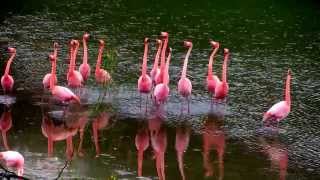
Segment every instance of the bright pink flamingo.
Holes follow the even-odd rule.
[[[209,59],[208,68],[208,73],[206,81],[207,85],[207,88],[210,93],[213,94],[215,93],[215,89],[217,82],[220,82],[219,78],[215,75],[213,73],[213,69],[214,59],[217,52],[220,46],[218,42],[210,41],[210,45],[211,44],[213,49]]]
[[[165,65],[165,71],[163,75],[163,83],[157,84],[154,90],[154,95],[156,103],[161,104],[159,103],[164,103],[167,99],[169,95],[169,91],[170,91],[168,84],[169,84],[169,66],[171,58],[171,53],[172,49],[170,47],[169,49],[169,53],[166,64]]]
[[[16,55],[16,49],[11,47],[8,48],[8,49],[10,53],[11,54],[9,59],[6,65],[5,71],[3,76],[1,78],[1,85],[4,91],[4,93],[11,92],[13,88],[14,82],[14,81],[13,77],[9,74],[10,70],[10,67],[13,60]]]
[[[84,81],[85,81],[89,78],[90,74],[90,65],[88,63],[88,53],[87,42],[89,38],[89,34],[87,33],[86,32],[83,36],[83,62],[80,66],[79,68],[79,72],[80,72],[82,76]]]
[[[17,171],[17,175],[19,176],[23,176],[24,170],[24,158],[19,152],[15,151],[2,151],[4,152],[0,152],[0,160],[4,160],[5,163],[7,167],[16,169]]]
[[[144,52],[143,59],[142,70],[141,75],[138,80],[138,89],[140,93],[149,93],[151,91],[152,85],[152,81],[150,77],[147,73],[147,62],[148,44],[148,38],[145,38],[144,43]]]
[[[290,85],[291,79],[291,70],[289,69],[287,73],[287,76],[285,88],[285,100],[283,101],[281,101],[275,104],[265,113],[264,112],[263,121],[270,120],[275,120],[278,122],[285,118],[290,113],[291,105]]]
[[[48,73],[44,76],[43,81],[43,88],[45,89],[49,89],[50,87],[50,83],[51,73]],[[57,57],[58,42],[57,44],[55,41],[54,46],[54,53],[53,55]],[[55,76],[55,80],[54,84],[57,84],[57,79]]]
[[[70,56],[71,57],[70,60],[69,69],[67,74],[68,86],[72,87],[73,88],[77,88],[82,86],[83,79],[81,74],[80,73],[80,72],[75,70],[76,62],[76,58],[79,46],[79,41],[77,40],[72,40],[71,43],[71,48],[72,48]]]
[[[6,108],[2,115],[1,114],[0,123],[0,128],[2,135],[4,146],[6,150],[9,150],[10,149],[8,145],[7,138],[7,131],[11,129],[12,125],[12,119],[11,110]]]
[[[96,82],[99,84],[105,85],[111,82],[111,77],[109,73],[105,70],[101,68],[102,59],[102,55],[105,44],[106,43],[102,40],[99,40],[99,51],[96,65],[95,74]]]
[[[160,71],[158,64],[159,66],[159,58],[161,50],[162,45],[162,41],[158,39],[157,40],[157,46],[158,46],[156,55],[154,61],[153,67],[151,71],[150,72],[150,76],[152,80],[152,81],[155,85],[155,78],[157,75],[158,73],[159,75]]]
[[[94,142],[96,150],[96,157],[98,157],[99,156],[101,152],[100,150],[100,146],[98,141],[99,137],[99,133],[98,131],[103,129],[103,128],[107,127],[110,121],[110,114],[106,112],[101,112],[92,122],[92,131],[93,129]]]
[[[190,129],[186,127],[187,128],[181,127],[177,127],[176,132],[175,148],[177,153],[177,157],[179,166],[180,173],[182,177],[182,180],[184,180],[186,179],[185,176],[183,164],[183,155],[184,153],[187,149],[189,144],[190,136]]]
[[[169,36],[167,32],[161,32],[161,38],[162,36],[164,43],[163,41],[163,45],[161,53],[160,71],[160,73],[156,74],[155,79],[155,83],[158,84],[163,83],[164,79],[165,69],[165,54],[167,49],[168,41],[168,36]]]
[[[224,48],[224,59],[222,71],[222,78],[221,76],[222,81],[218,81],[216,82],[215,93],[215,98],[218,99],[223,99],[228,95],[229,87],[227,80],[227,68],[229,57],[229,49]]]
[[[59,86],[55,85],[55,81],[54,81],[56,77],[56,63],[57,57],[53,55],[50,55],[49,58],[51,60],[52,64],[52,69],[51,73],[52,75],[50,79],[50,90],[54,98],[62,102],[69,102],[73,100],[80,104],[80,100],[78,96],[77,96],[69,89],[65,87],[61,86]]]
[[[136,148],[138,152],[138,159],[137,157],[138,165],[138,176],[142,176],[143,158],[144,151],[149,147],[149,136],[148,129],[145,127],[143,127],[138,130],[138,131],[135,138],[135,142]]]

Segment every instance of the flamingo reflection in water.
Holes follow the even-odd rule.
[[[184,153],[187,149],[189,144],[190,136],[190,127],[187,125],[181,125],[183,126],[178,126],[176,129],[175,150],[176,148],[178,163],[179,169],[182,179],[183,180],[187,179],[185,177],[185,176],[183,164],[183,157]]]
[[[111,116],[109,112],[104,111],[102,112],[101,112],[93,119],[92,124],[92,128],[94,141],[96,152],[96,157],[100,157],[99,156],[101,152],[99,142],[99,131],[100,131],[108,126],[110,122],[110,118]]]
[[[6,106],[4,106],[4,111],[1,116],[0,119],[0,128],[2,135],[2,136],[4,147],[7,150],[11,149],[10,148],[7,141],[7,131],[9,131],[11,129],[12,125],[12,120],[11,109]]]
[[[138,156],[137,155],[138,167],[138,176],[141,177],[142,175],[143,159],[144,151],[149,147],[149,143],[150,139],[148,130],[147,123],[144,121],[139,124],[139,126],[140,126],[137,131],[137,133],[135,137],[135,145],[137,150]]]
[[[213,114],[209,114],[207,118],[205,120],[203,132],[203,164],[205,171],[205,175],[206,177],[211,176],[213,176],[213,168],[210,162],[210,152],[212,148],[216,150],[217,152],[219,175],[217,179],[222,180],[224,176],[224,161],[225,145],[226,147],[225,140],[225,134],[222,128],[223,122],[223,116],[217,116]]]

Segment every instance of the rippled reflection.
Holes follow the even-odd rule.
[[[9,150],[10,148],[8,144],[7,137],[7,132],[11,129],[12,125],[12,120],[11,109],[6,106],[4,106],[3,109],[2,116],[1,114],[0,121],[0,129],[2,134],[3,144],[6,150]]]
[[[181,175],[182,180],[184,180],[186,179],[184,169],[184,164],[183,159],[184,153],[187,149],[189,145],[190,136],[191,130],[187,123],[183,123],[185,124],[176,127],[176,128],[175,147],[177,156],[179,170]]]
[[[139,123],[139,128],[138,126],[137,132],[135,138],[135,144],[137,151],[138,172],[138,175],[139,177],[142,176],[143,160],[144,159],[143,155],[145,150],[149,147],[149,143],[150,139],[149,134],[147,123],[148,122],[143,121]]]

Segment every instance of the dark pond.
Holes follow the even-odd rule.
[[[1,6],[0,42],[2,47],[12,46],[17,48],[17,55],[12,67],[12,74],[15,79],[15,91],[11,96],[0,96],[1,103],[12,101],[11,107],[2,106],[1,127],[2,135],[6,141],[2,141],[1,150],[8,148],[21,152],[25,158],[25,176],[32,179],[55,179],[67,160],[72,160],[62,174],[62,179],[134,179],[141,173],[145,179],[155,179],[159,176],[168,179],[271,179],[320,179],[320,133],[319,129],[320,85],[320,50],[320,5],[315,1],[263,0],[258,2],[253,0],[239,1],[234,0],[198,1],[117,1],[87,0],[81,1],[61,0],[53,1],[29,0],[21,1],[13,0]],[[116,56],[112,64],[106,65],[114,80],[105,97],[102,89],[97,86],[92,77],[81,92],[83,95],[83,105],[58,106],[50,102],[50,94],[42,90],[42,78],[50,69],[48,57],[54,41],[60,43],[58,67],[58,77],[60,85],[66,85],[66,74],[68,54],[67,43],[73,38],[80,39],[85,31],[91,34],[89,42],[89,62],[93,65],[97,59],[98,39],[105,39],[108,49],[112,49]],[[171,92],[169,100],[163,108],[155,108],[149,100],[147,113],[144,103],[140,104],[140,96],[137,92],[136,86],[143,49],[143,37],[156,38],[162,30],[170,33],[169,46],[173,48],[172,61],[170,68],[170,82]],[[210,51],[209,38],[220,42],[222,47],[228,47],[231,52],[229,75],[230,94],[226,103],[210,105],[210,99],[204,86],[208,57]],[[273,104],[282,98],[284,79],[288,68],[292,69],[293,74],[292,87],[292,111],[286,119],[279,124],[279,129],[263,128],[261,122],[263,113]],[[181,43],[187,39],[191,39],[194,45],[189,62],[188,71],[194,87],[189,113],[181,113],[181,99],[176,90],[176,83],[179,78],[185,50]],[[144,149],[142,170],[139,173],[137,148]],[[215,68],[219,75],[222,59],[222,52],[220,50]],[[154,58],[155,44],[152,40],[150,58]],[[0,59],[4,62],[8,54],[2,49]],[[80,48],[79,59],[82,55]]]

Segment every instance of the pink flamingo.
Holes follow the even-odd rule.
[[[4,93],[11,92],[13,88],[14,82],[14,81],[13,77],[9,74],[10,70],[10,67],[13,60],[16,55],[16,49],[11,47],[8,48],[8,49],[10,53],[11,54],[9,59],[6,65],[5,71],[3,76],[1,78],[1,85],[4,91]]]
[[[155,79],[155,83],[158,84],[163,83],[164,79],[165,69],[165,55],[168,43],[168,36],[169,36],[167,32],[161,32],[161,38],[162,36],[164,43],[163,41],[163,45],[161,53],[160,71],[157,75],[156,73]]]
[[[111,82],[111,77],[109,73],[105,70],[101,68],[102,56],[103,51],[105,44],[106,43],[102,40],[99,40],[99,51],[96,65],[95,74],[96,82],[103,85],[107,85],[106,84]]]
[[[161,50],[162,45],[162,41],[158,39],[157,40],[157,46],[158,46],[156,55],[154,61],[153,67],[151,71],[150,72],[150,76],[152,80],[152,81],[155,85],[155,77],[158,76],[156,75],[160,73],[160,70],[158,66],[159,62],[159,58]]]
[[[290,85],[291,79],[291,70],[289,69],[287,73],[287,76],[285,88],[285,100],[283,101],[281,101],[275,104],[265,113],[264,112],[263,121],[270,120],[275,120],[278,122],[285,118],[290,113],[291,105]]]
[[[19,176],[23,176],[24,170],[24,158],[19,152],[15,151],[2,151],[4,152],[0,152],[0,159],[4,161],[7,167],[16,169],[17,171],[17,175]]]
[[[166,64],[165,65],[165,71],[163,75],[164,76],[163,81],[163,83],[157,84],[154,90],[154,95],[156,103],[161,104],[159,103],[164,103],[167,99],[169,95],[169,91],[170,91],[168,84],[169,84],[169,66],[171,58],[171,53],[172,49],[170,47],[169,49],[169,53]]]
[[[87,33],[86,32],[83,36],[83,62],[80,66],[79,68],[79,72],[80,72],[82,76],[84,81],[85,81],[89,78],[90,74],[90,65],[88,63],[88,53],[87,42],[89,38],[89,34]]]
[[[189,128],[177,127],[176,132],[175,148],[177,153],[177,157],[179,166],[180,173],[182,177],[182,180],[184,180],[186,179],[185,176],[183,164],[183,155],[184,153],[187,149],[189,144],[190,136],[190,130]]]
[[[223,99],[228,95],[229,87],[227,80],[227,66],[229,58],[229,49],[224,48],[224,59],[222,71],[222,81],[216,81],[215,94],[215,98],[218,99]]]
[[[11,129],[12,125],[12,119],[11,110],[9,109],[5,109],[5,110],[1,116],[0,121],[0,128],[2,135],[4,146],[6,150],[9,150],[10,149],[8,145],[7,138],[7,131]]]
[[[73,100],[80,104],[80,100],[78,96],[77,96],[69,89],[65,87],[61,86],[59,86],[55,85],[54,81],[56,77],[56,63],[57,57],[53,55],[50,55],[49,58],[51,60],[52,64],[52,68],[51,75],[52,73],[50,80],[50,90],[54,98],[55,98],[60,101],[65,102],[69,102]]]
[[[215,89],[217,82],[220,82],[219,78],[215,75],[213,73],[213,69],[214,59],[217,52],[220,46],[218,42],[210,41],[210,45],[211,44],[213,49],[209,59],[208,68],[208,73],[206,81],[207,85],[207,88],[210,93],[213,94],[215,93]]]
[[[48,73],[44,76],[43,81],[43,88],[45,89],[49,89],[50,87],[50,83],[51,73]],[[53,55],[57,57],[58,42],[57,44],[55,41],[54,46],[54,53]],[[55,76],[54,84],[57,84],[57,79]]]
[[[73,88],[77,88],[82,86],[83,79],[82,76],[79,71],[76,71],[75,68],[76,58],[79,46],[79,41],[77,40],[73,40],[71,41],[71,45],[72,51],[71,49],[70,53],[71,51],[70,58],[71,56],[70,61],[68,73],[67,75],[68,85],[69,86]]]
[[[144,54],[143,59],[142,70],[141,75],[138,80],[138,89],[140,93],[149,93],[151,91],[152,85],[152,81],[150,77],[147,73],[147,62],[148,44],[148,38],[145,38],[144,43]]]
[[[136,148],[138,152],[138,159],[137,157],[138,165],[138,176],[142,176],[143,157],[143,154],[145,150],[149,147],[149,138],[148,129],[144,127],[143,127],[138,130],[138,131],[135,138],[135,142]]]

